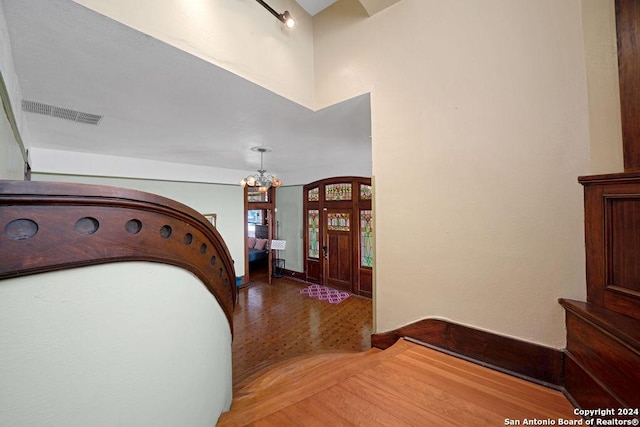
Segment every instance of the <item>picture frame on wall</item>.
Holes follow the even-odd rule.
[[[217,216],[215,213],[211,213],[209,214],[204,214],[204,217],[214,226],[212,227],[216,227],[216,224]]]

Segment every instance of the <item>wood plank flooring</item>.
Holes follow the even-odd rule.
[[[271,285],[266,284],[266,275],[252,274],[253,283],[240,291],[239,302],[234,315],[233,369],[234,399],[231,410],[220,418],[218,426],[349,426],[354,425],[377,426],[481,426],[526,424],[525,420],[540,420],[577,419],[570,404],[561,393],[403,340],[385,351],[370,348],[370,335],[372,331],[372,308],[370,300],[353,296],[336,306],[298,294],[306,284],[285,278],[275,279]]]
[[[573,408],[561,393],[400,339],[394,346],[384,351],[347,355],[331,360],[320,360],[316,365],[312,357],[302,360],[290,366],[282,366],[266,373],[235,398],[230,412],[223,414],[219,421],[218,426],[356,426],[480,426],[527,425],[524,420],[555,420],[579,420],[573,413]]]
[[[251,271],[252,281],[248,287],[240,289],[238,303],[234,312],[234,336],[232,348],[234,390],[250,376],[269,366],[291,358],[338,351],[351,352],[361,352],[371,348],[370,339],[372,331],[372,303],[370,299],[353,296],[336,305],[310,298],[298,292],[309,284],[286,278],[274,279],[271,285],[267,284],[266,271]]]

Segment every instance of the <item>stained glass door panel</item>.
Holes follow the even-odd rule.
[[[328,230],[337,231],[343,231],[347,232],[350,231],[350,213],[344,212],[340,212],[336,213],[327,213],[327,226]]]
[[[371,185],[361,184],[360,185],[360,200],[371,200],[372,198],[372,189]]]
[[[308,190],[307,196],[307,200],[310,201],[319,201],[319,189],[320,188],[316,187],[315,188]]]
[[[308,246],[307,255],[309,258],[313,258],[318,259],[320,255],[319,244],[319,222],[320,218],[319,214],[319,210],[309,210],[308,213]]]
[[[321,249],[322,242],[321,241],[322,236],[320,230],[321,222],[321,211],[318,209],[306,209],[305,232],[305,247],[304,251],[305,257],[305,264],[306,280],[313,283],[321,283],[322,273],[322,261],[323,261]]]
[[[361,266],[366,267],[373,267],[373,219],[371,210],[360,210],[360,259]]]
[[[325,186],[325,201],[348,201],[352,199],[352,183],[340,183],[338,184],[329,184]]]

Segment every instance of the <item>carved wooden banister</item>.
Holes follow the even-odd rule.
[[[225,313],[231,327],[235,302],[235,272],[232,259],[226,245],[217,230],[198,212],[178,202],[152,194],[128,189],[92,185],[42,182],[0,181],[0,279],[83,266],[125,261],[145,261],[169,264],[188,270],[198,277],[218,301]]]

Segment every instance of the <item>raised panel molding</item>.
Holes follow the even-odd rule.
[[[640,238],[640,174],[636,173],[617,174],[580,177],[579,181],[584,187],[585,213],[585,240],[587,283],[587,301],[621,314],[640,319]]]
[[[629,195],[614,196],[610,195],[604,195],[605,212],[605,267],[606,281],[604,285],[606,289],[622,293],[634,298],[640,298],[640,195],[633,196]]]

